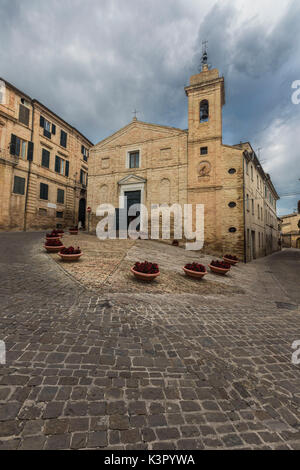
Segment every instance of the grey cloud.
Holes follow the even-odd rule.
[[[297,164],[298,159],[293,131],[300,123],[300,106],[291,105],[291,81],[300,79],[299,62],[299,2],[289,3],[279,21],[270,29],[267,8],[262,21],[255,16],[242,22],[235,1],[217,2],[210,7],[205,1],[163,0],[84,0],[47,0],[0,0],[1,29],[0,34],[0,75],[18,87],[41,101],[79,129],[95,143],[131,121],[133,108],[140,110],[139,119],[183,128],[187,128],[187,103],[183,88],[187,83],[190,75],[197,72],[200,62],[201,40],[209,39],[209,61],[225,75],[227,102],[224,111],[224,139],[226,143],[236,143],[242,140],[250,140],[254,146],[263,148],[262,155],[278,189],[281,193],[297,185],[289,166]],[[276,124],[278,116],[291,123],[290,140],[284,139],[281,127]],[[272,144],[272,138],[284,141],[285,155],[278,155],[278,150]],[[286,198],[281,206],[287,208]],[[290,209],[295,206],[291,200]]]

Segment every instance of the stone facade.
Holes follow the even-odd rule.
[[[84,222],[86,207],[86,193],[88,166],[88,153],[92,143],[73,127],[36,100],[31,98],[2,79],[2,88],[5,92],[1,94],[0,111],[0,230],[36,230],[77,224],[79,219]]]
[[[140,191],[140,201],[145,204],[149,212],[152,204],[194,204],[205,204],[205,236],[204,251],[219,255],[229,252],[236,254],[245,261],[271,253],[279,248],[279,235],[276,212],[276,203],[278,196],[269,176],[265,174],[254,151],[249,143],[230,146],[222,143],[222,108],[225,102],[224,79],[216,69],[210,70],[205,64],[201,73],[191,77],[190,84],[185,89],[188,100],[188,129],[184,130],[142,122],[134,118],[132,122],[114,134],[95,145],[90,152],[88,204],[92,208],[91,221],[91,229],[95,230],[99,217],[95,214],[100,203],[110,203],[118,208],[119,196],[132,192]],[[250,211],[247,205],[247,196],[254,209]],[[139,154],[136,162],[134,154]]]
[[[300,249],[300,212],[287,215],[281,217],[282,223],[282,239],[283,247],[289,247],[296,248]]]

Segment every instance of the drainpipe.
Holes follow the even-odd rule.
[[[247,251],[246,232],[246,222],[245,203],[245,157],[243,152],[242,156],[243,154],[243,211],[244,229],[244,263],[248,262],[247,261]]]
[[[24,218],[24,226],[23,230],[26,232],[27,226],[27,211],[28,199],[29,183],[31,171],[32,160],[29,160],[28,175],[27,179],[26,192],[25,199]],[[31,142],[33,142],[33,138],[34,120],[34,105],[32,105],[32,121],[31,138]],[[34,146],[33,148],[33,154],[34,152]]]

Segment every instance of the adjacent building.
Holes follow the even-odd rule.
[[[0,230],[34,230],[66,226],[76,224],[80,221],[85,224],[87,189],[88,159],[89,153],[92,143],[76,129],[37,100],[32,98],[1,78],[0,103]]]
[[[232,146],[222,144],[222,108],[225,103],[224,77],[220,77],[217,68],[210,71],[204,58],[201,73],[191,77],[189,86],[185,88],[188,101],[188,129],[181,129],[142,122],[135,118],[127,125],[109,137],[101,141],[90,150],[88,204],[92,208],[91,221],[94,230],[99,220],[96,211],[99,204],[110,203],[116,207],[116,218],[118,213],[119,195],[127,196],[128,206],[135,203],[143,203],[150,213],[151,205],[166,204],[205,204],[205,236],[204,251],[221,255],[229,252],[237,255],[246,262],[279,249],[279,233],[276,212],[276,203],[278,196],[269,175],[264,172],[257,156],[248,142]]]
[[[299,210],[298,214],[297,212],[287,215],[281,217],[282,223],[282,243],[283,247],[291,248],[296,248],[300,249],[300,200],[298,204]]]

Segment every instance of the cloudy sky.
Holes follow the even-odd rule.
[[[95,143],[130,122],[134,108],[140,111],[138,119],[187,129],[187,104],[184,88],[190,75],[198,72],[202,40],[208,40],[209,62],[224,75],[226,82],[226,104],[224,108],[224,143],[231,144],[249,140],[256,151],[260,148],[260,156],[265,170],[270,173],[279,194],[284,196],[278,204],[280,214],[293,212],[300,197],[300,106],[292,103],[292,83],[300,78],[300,2],[296,0],[224,0],[220,1],[204,0],[0,0],[0,75],[31,96],[38,99],[77,128]]]

